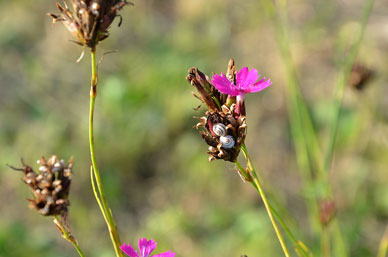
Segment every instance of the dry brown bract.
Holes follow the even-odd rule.
[[[87,46],[93,49],[101,41],[109,36],[108,29],[120,10],[126,5],[131,3],[119,0],[71,0],[74,12],[69,9],[66,3],[66,1],[62,7],[58,2],[57,6],[61,14],[57,15],[49,13],[49,14],[53,19],[53,24],[60,20],[78,41],[76,42],[81,45]],[[120,27],[121,21],[120,19],[119,25]]]

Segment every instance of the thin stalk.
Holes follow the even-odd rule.
[[[97,94],[97,79],[98,81],[97,72],[96,57],[96,53],[95,49],[91,49],[91,58],[92,74],[91,78],[90,101],[89,126],[89,138],[90,150],[93,172],[95,179],[98,191],[99,196],[95,194],[96,199],[101,209],[101,211],[104,217],[109,230],[109,232],[115,251],[117,257],[124,257],[123,253],[120,249],[121,244],[117,229],[112,213],[110,209],[104,192],[102,183],[97,163],[95,152],[94,136],[93,121],[94,115],[95,101]]]
[[[338,132],[339,123],[342,109],[342,104],[344,96],[346,86],[348,83],[352,68],[356,59],[365,31],[367,22],[373,7],[374,0],[369,0],[365,3],[361,20],[361,29],[353,45],[350,50],[350,52],[346,59],[341,72],[339,76],[335,90],[335,112],[333,124],[331,130],[331,137],[330,135],[328,150],[325,159],[324,165],[324,169],[325,173],[329,172],[333,157],[335,148],[336,139]],[[335,245],[336,255],[341,256],[347,256],[347,252],[346,245],[341,234],[341,231],[339,227],[338,221],[336,218],[333,222],[335,226],[334,228],[333,235],[335,239],[336,244]]]
[[[359,48],[365,32],[367,22],[373,7],[374,0],[369,0],[365,3],[361,20],[361,29],[352,47],[351,47],[349,55],[346,59],[342,70],[337,81],[335,96],[335,110],[334,121],[331,129],[331,133],[328,151],[326,155],[325,162],[325,170],[329,171],[333,156],[339,124],[340,119],[345,88],[348,83],[352,68],[356,59]]]
[[[322,257],[330,257],[331,255],[331,244],[330,239],[329,232],[327,227],[323,227],[322,230],[322,234],[320,239],[321,241],[321,251]]]
[[[387,226],[385,232],[382,238],[380,243],[378,252],[377,257],[385,257],[387,256],[388,248],[388,224]]]
[[[294,141],[298,158],[298,163],[301,169],[309,169],[301,173],[306,185],[314,185],[316,180],[316,182],[324,186],[322,193],[315,189],[313,198],[309,198],[309,214],[314,224],[318,219],[318,212],[317,208],[320,199],[332,198],[332,192],[325,167],[325,163],[320,148],[316,131],[313,125],[312,119],[305,100],[301,92],[292,58],[289,40],[287,36],[287,20],[281,18],[278,12],[279,8],[275,8],[274,3],[270,0],[262,0],[264,8],[273,23],[277,37],[278,47],[285,66],[287,76],[288,86],[286,87],[287,93],[286,93],[290,118],[290,124],[292,128]],[[335,245],[336,249],[338,249],[337,256],[343,257],[347,256],[346,246],[338,226],[334,231],[334,237],[336,238]],[[316,225],[314,225],[314,232],[322,236],[322,228]],[[311,165],[307,165],[306,154]],[[333,217],[333,222],[337,222],[337,218]],[[316,203],[311,202],[314,198]],[[314,181],[313,177],[317,177]],[[312,215],[311,211],[315,212]]]
[[[67,228],[61,221],[57,216],[54,216],[54,222],[59,230],[60,230],[64,239],[73,244],[74,247],[77,251],[80,257],[85,257],[84,253],[83,252],[80,248],[77,242],[74,237],[70,234]]]
[[[97,190],[96,191],[95,179],[93,171],[93,167],[91,165],[90,174],[91,182],[94,195],[99,206],[104,218],[105,222],[108,223],[108,221],[104,211],[104,208],[100,200]]]
[[[260,195],[262,199],[268,214],[270,220],[272,224],[278,239],[280,243],[285,256],[290,257],[290,255],[286,245],[275,220],[271,209],[259,179],[248,155],[245,145],[243,144],[241,148],[246,158],[248,166],[250,172],[253,177],[252,178],[251,184],[253,185]]]
[[[318,192],[315,190],[313,177],[326,182],[325,175],[323,171],[323,160],[316,132],[306,104],[301,91],[291,53],[289,40],[287,36],[286,23],[286,19],[281,19],[274,5],[271,0],[263,0],[262,3],[264,8],[274,27],[276,34],[279,52],[282,58],[287,78],[286,95],[287,108],[289,114],[291,131],[296,153],[297,161],[304,188],[314,189],[313,195],[307,195],[307,205],[310,223],[315,235],[321,231],[318,216]],[[318,172],[319,176],[314,173]]]
[[[304,257],[308,257],[312,255],[309,250],[305,250],[305,249],[301,247],[301,241],[296,239],[296,238],[289,227],[288,227],[286,223],[274,208],[271,203],[272,202],[268,201],[268,205],[272,212],[283,228],[296,248],[297,248],[302,252]],[[235,164],[239,171],[246,180],[247,181],[249,181],[249,175],[238,161],[236,161]],[[256,190],[258,190],[257,185],[252,185],[254,186]],[[306,253],[309,251],[310,255]]]

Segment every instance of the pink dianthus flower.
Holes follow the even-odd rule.
[[[269,78],[267,81],[265,77],[259,80],[260,76],[257,70],[253,68],[249,71],[248,67],[243,67],[237,72],[235,84],[228,79],[222,72],[221,75],[214,74],[211,81],[217,90],[224,94],[227,94],[231,96],[236,96],[237,104],[237,109],[243,108],[244,96],[249,93],[252,93],[260,91],[273,84]]]
[[[150,255],[152,251],[156,248],[157,242],[153,240],[148,240],[145,238],[141,239],[140,237],[138,244],[140,254],[129,244],[124,244],[119,248],[130,257],[175,257],[175,253],[171,252],[170,250],[164,253],[157,254],[152,256]]]

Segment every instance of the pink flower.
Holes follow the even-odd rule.
[[[236,75],[236,85],[230,81],[222,72],[221,76],[217,74],[214,75],[211,80],[215,87],[222,93],[234,96],[239,96],[242,98],[248,93],[252,93],[260,91],[271,85],[272,83],[269,78],[268,81],[264,76],[264,78],[258,81],[260,75],[258,75],[258,71],[253,68],[250,72],[247,67],[243,67]]]
[[[150,256],[151,252],[156,248],[157,243],[153,240],[149,240],[149,241],[145,238],[141,239],[140,237],[138,245],[140,254],[139,256],[138,252],[129,244],[128,245],[124,244],[120,247],[121,250],[129,256],[132,257],[175,257],[175,253],[173,253],[169,250],[168,252],[162,253],[155,255]]]
[[[222,93],[227,94],[232,96],[236,96],[237,104],[237,109],[239,110],[244,107],[243,102],[245,94],[257,92],[262,90],[271,85],[272,83],[269,78],[268,81],[264,76],[264,78],[258,81],[260,77],[257,70],[253,68],[250,72],[247,67],[243,67],[237,72],[236,77],[236,84],[232,83],[222,72],[221,75],[214,74],[211,81],[218,91]]]

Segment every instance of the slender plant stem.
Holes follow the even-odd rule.
[[[348,83],[352,68],[357,56],[358,51],[360,47],[366,27],[367,22],[373,7],[374,0],[369,0],[365,3],[361,20],[361,27],[360,32],[357,37],[353,45],[350,50],[350,52],[344,63],[342,71],[339,76],[336,87],[335,96],[335,110],[334,121],[332,126],[330,139],[328,151],[326,155],[325,162],[325,170],[329,171],[333,156],[335,146],[336,138],[338,130],[342,107],[342,103],[344,95],[345,88]]]
[[[103,216],[106,223],[108,224],[108,221],[104,211],[103,212],[104,208],[100,200],[98,193],[96,189],[95,180],[93,171],[93,167],[91,165],[90,174],[91,182],[94,195],[99,206],[101,211],[102,211]]]
[[[262,2],[267,13],[273,23],[276,33],[279,51],[280,52],[286,69],[288,85],[286,88],[287,92],[288,108],[290,117],[292,133],[302,177],[305,186],[313,186],[314,191],[314,196],[308,198],[308,204],[310,219],[312,222],[315,233],[322,235],[323,230],[318,222],[318,208],[320,199],[332,198],[332,192],[328,177],[326,170],[326,165],[319,145],[317,133],[313,125],[311,117],[305,100],[301,92],[295,67],[293,63],[292,58],[289,40],[287,36],[287,20],[279,15],[279,9],[285,13],[285,8],[276,8],[272,0],[263,0]],[[338,225],[333,232],[336,239],[334,244],[337,256],[342,257],[347,256],[346,246]],[[322,190],[318,191],[316,185],[320,185]],[[333,217],[333,223],[337,223],[337,218]]]
[[[382,238],[380,243],[378,252],[377,257],[385,257],[387,256],[388,248],[388,224],[387,226],[385,232]]]
[[[326,184],[325,175],[323,171],[323,159],[321,154],[317,135],[310,116],[307,105],[302,95],[292,57],[289,40],[287,36],[287,21],[285,17],[282,20],[278,12],[280,8],[276,8],[272,0],[263,0],[262,4],[275,29],[279,51],[283,61],[287,77],[286,96],[287,107],[289,114],[291,131],[296,153],[297,161],[304,188],[312,190],[313,194],[305,194],[310,223],[315,235],[321,232],[318,216],[318,205],[319,193],[316,189],[313,177],[322,180],[322,184]],[[317,172],[319,176],[314,173]]]
[[[355,42],[352,46],[341,71],[338,78],[337,83],[335,90],[335,114],[333,120],[331,131],[331,135],[329,140],[329,144],[327,153],[325,157],[324,166],[324,170],[326,174],[330,171],[331,164],[333,158],[340,119],[342,108],[342,104],[344,96],[346,86],[348,83],[352,68],[355,62],[366,28],[367,22],[373,7],[374,0],[367,0],[364,6],[361,21],[361,26],[360,31],[355,40]],[[341,231],[337,219],[333,219],[334,226],[333,235],[335,239],[335,254],[338,256],[347,256],[347,252],[346,245],[341,234]]]
[[[303,254],[304,257],[312,256],[311,254],[309,255],[307,254],[305,249],[303,249],[300,245],[301,241],[297,240],[296,238],[286,223],[278,213],[273,207],[270,201],[268,201],[268,205],[272,212],[283,228],[286,232],[290,239],[293,243],[295,247],[299,249]],[[249,181],[249,175],[238,161],[236,161],[235,164],[239,171],[245,179],[247,181]],[[257,187],[254,183],[253,185],[257,191],[258,189]]]
[[[98,79],[97,74],[96,53],[95,49],[91,49],[91,57],[92,75],[91,79],[90,100],[89,126],[89,140],[91,157],[93,172],[95,179],[99,196],[95,192],[95,196],[108,227],[110,236],[114,247],[115,251],[117,257],[125,257],[120,249],[121,243],[115,222],[112,213],[110,209],[104,192],[102,183],[98,167],[95,153],[94,136],[93,122],[94,114],[95,101],[97,94],[97,81]],[[92,184],[95,189],[94,183],[92,183]],[[92,181],[94,181],[92,176]]]
[[[329,234],[328,227],[324,227],[322,228],[321,239],[321,251],[322,257],[330,257],[331,255],[331,251],[330,238]]]
[[[83,253],[74,237],[70,234],[67,228],[61,221],[57,216],[54,216],[54,222],[57,226],[58,228],[61,232],[64,239],[73,244],[74,247],[77,251],[80,257],[85,257],[84,253]]]
[[[250,159],[247,152],[245,145],[243,144],[241,148],[246,158],[250,174],[252,175],[252,179],[251,183],[259,193],[262,199],[268,214],[270,220],[274,228],[276,234],[283,250],[284,254],[286,257],[290,257],[290,255],[286,245],[275,220],[271,208],[264,192],[262,186],[254,168]]]

